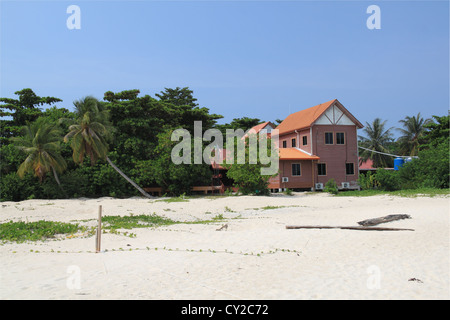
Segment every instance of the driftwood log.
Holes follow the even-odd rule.
[[[382,217],[371,219],[365,220],[358,222],[359,225],[364,226],[372,226],[377,225],[383,223],[389,222],[402,219],[408,219],[412,218],[408,215],[404,214],[392,214],[394,215],[389,215]]]
[[[288,225],[287,224],[286,229],[343,229],[352,230],[373,231],[414,231],[414,229],[392,228],[376,227],[354,226],[302,226]]]

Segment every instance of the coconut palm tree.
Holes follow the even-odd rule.
[[[44,180],[48,172],[52,171],[55,179],[60,187],[60,184],[57,173],[62,173],[67,167],[66,162],[60,154],[60,149],[61,133],[59,128],[49,122],[44,118],[39,118],[34,122],[22,128],[23,136],[11,138],[17,148],[29,155],[19,167],[17,173],[21,179],[28,172],[33,172],[35,176],[39,178],[40,182]]]
[[[417,156],[420,140],[423,136],[426,130],[425,124],[426,125],[432,122],[432,119],[425,119],[421,117],[420,112],[415,116],[410,117],[408,116],[403,120],[398,121],[402,123],[404,128],[398,128],[397,130],[403,134],[398,140],[400,147],[401,151],[404,155]]]
[[[105,159],[108,152],[108,145],[107,140],[111,138],[113,129],[109,122],[107,110],[103,109],[98,100],[89,96],[74,102],[76,117],[77,115],[76,123],[69,126],[69,131],[64,138],[65,143],[71,140],[71,145],[73,152],[73,159],[75,163],[80,164],[83,162],[85,156],[89,156],[92,166],[96,163],[98,159]]]
[[[69,131],[64,138],[65,142],[71,141],[71,146],[73,150],[73,161],[78,164],[82,164],[85,156],[90,158],[91,165],[94,165],[98,159],[104,159],[125,179],[137,189],[142,194],[148,198],[153,198],[120,170],[108,157],[108,141],[112,136],[113,128],[109,121],[109,116],[108,112],[96,98],[89,96],[74,102],[75,110],[77,117],[76,123],[69,126]]]
[[[390,162],[390,156],[381,153],[390,153],[387,147],[388,143],[393,141],[391,130],[394,128],[385,129],[386,121],[382,121],[380,118],[376,118],[370,125],[367,121],[365,127],[363,130],[367,137],[359,136],[360,142],[360,146],[365,148],[361,153],[360,151],[361,162],[363,162],[370,158],[373,160],[373,167],[387,167]]]

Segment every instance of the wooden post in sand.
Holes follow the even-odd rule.
[[[101,232],[102,212],[102,205],[99,205],[98,216],[98,225],[96,233],[96,253],[99,253],[101,250]]]

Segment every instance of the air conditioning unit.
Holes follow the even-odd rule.
[[[342,188],[347,189],[350,187],[350,183],[348,182],[342,182],[341,184]]]
[[[287,177],[282,177],[282,182],[284,183],[285,182],[289,182],[289,178]]]
[[[323,183],[316,183],[315,185],[315,189],[318,190],[323,190],[324,186]]]

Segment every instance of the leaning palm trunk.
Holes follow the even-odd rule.
[[[111,166],[125,179],[137,189],[141,194],[150,199],[151,199],[155,198],[151,196],[141,188],[133,181],[127,176],[111,161],[107,155],[106,158],[106,159]]]
[[[51,167],[53,172],[54,178],[57,183],[59,187],[62,191],[67,198],[67,194],[66,192],[63,188],[61,184],[58,176],[56,171],[54,167],[53,166]]]
[[[73,158],[75,162],[81,164],[85,156],[89,156],[92,167],[98,159],[106,159],[111,166],[125,179],[137,189],[144,196],[151,199],[153,198],[128,177],[107,157],[108,149],[107,139],[112,137],[111,133],[114,128],[110,125],[108,111],[100,104],[98,100],[92,97],[87,97],[74,103],[78,116],[77,123],[70,126],[68,134],[64,138],[65,143],[71,138],[71,146],[73,150]]]

